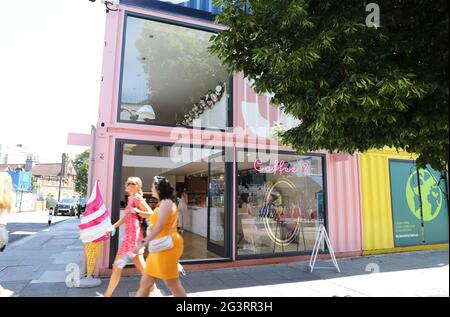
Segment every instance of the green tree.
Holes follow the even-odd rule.
[[[74,166],[77,174],[75,182],[75,191],[79,193],[82,196],[86,196],[87,194],[88,177],[89,163],[90,154],[89,150],[86,150],[81,153],[77,155],[74,162]]]
[[[35,190],[37,187],[38,180],[36,180],[38,179],[34,176],[31,177],[31,182],[32,190]]]
[[[449,141],[448,136],[448,37],[448,0],[425,1],[415,0],[406,1],[396,0],[376,1],[380,10],[380,26],[366,25],[366,18],[371,12],[366,12],[366,5],[373,1],[293,0],[215,0],[216,4],[223,3],[223,12],[216,17],[216,22],[230,27],[213,38],[211,50],[228,66],[228,72],[243,72],[247,78],[254,81],[253,87],[257,93],[274,92],[272,101],[286,112],[301,120],[301,124],[280,134],[282,141],[300,152],[323,149],[347,153],[362,152],[375,148],[391,147],[419,154],[417,164],[423,168],[428,162],[433,168],[447,170]]]

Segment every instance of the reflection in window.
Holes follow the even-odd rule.
[[[124,54],[120,109],[120,120],[141,123],[149,123],[167,125],[179,125],[209,127],[224,129],[227,125],[227,109],[228,77],[225,69],[217,58],[208,53],[209,40],[214,33],[133,17],[127,17],[126,33]]]
[[[238,163],[238,202],[237,229],[238,255],[259,254],[267,254],[285,252],[299,252],[313,249],[317,231],[319,226],[324,220],[325,214],[324,203],[322,157],[279,154],[275,160],[265,161],[251,152],[244,154],[241,151],[240,155],[246,159]]]

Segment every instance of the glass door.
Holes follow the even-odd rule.
[[[227,225],[227,217],[226,213],[227,201],[226,180],[225,173],[225,163],[223,160],[223,153],[217,153],[220,155],[215,155],[210,158],[209,166],[208,170],[209,174],[208,189],[208,195],[207,244],[208,251],[214,252],[222,257],[226,257],[225,239],[228,226]]]

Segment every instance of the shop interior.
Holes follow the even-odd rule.
[[[140,177],[143,182],[143,188],[144,196],[152,208],[156,207],[157,200],[152,197],[151,186],[154,176],[163,176],[168,178],[176,191],[181,193],[185,191],[187,195],[187,209],[179,208],[178,221],[179,232],[184,240],[184,249],[182,260],[194,260],[216,258],[221,258],[220,254],[213,252],[212,244],[222,249],[224,245],[224,210],[225,194],[224,163],[210,163],[211,157],[216,157],[222,151],[206,151],[195,158],[190,159],[185,162],[177,162],[173,158],[174,153],[173,148],[165,146],[125,144],[123,153],[122,184],[125,184],[128,177],[135,176]],[[122,187],[121,192],[122,201],[121,206],[121,213],[123,213],[127,199],[127,195]],[[196,155],[200,153],[200,149],[191,149]],[[208,185],[211,190],[208,192]]]
[[[212,127],[220,129],[227,127],[227,114],[228,75],[225,68],[217,57],[209,53],[208,48],[210,44],[209,39],[214,33],[196,29],[129,16],[127,21],[123,68],[123,76],[121,90],[120,119],[131,122],[170,125]]]
[[[238,255],[256,254],[266,254],[282,252],[298,252],[312,250],[314,245],[317,229],[324,219],[322,167],[320,158],[300,158],[289,155],[279,155],[277,159],[289,162],[293,165],[303,165],[308,166],[308,171],[300,170],[295,173],[278,174],[274,173],[258,173],[254,170],[252,161],[243,162],[239,163],[238,172],[238,202],[237,225]],[[270,203],[271,213],[265,215],[262,209]],[[309,162],[305,165],[301,162]]]

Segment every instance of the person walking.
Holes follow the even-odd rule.
[[[137,253],[150,242],[149,254],[146,260],[145,270],[140,282],[140,286],[135,297],[148,297],[157,279],[163,279],[166,285],[172,293],[174,297],[186,297],[186,293],[179,279],[179,268],[178,263],[183,251],[184,244],[183,239],[176,229],[177,223],[178,210],[172,187],[168,179],[160,176],[156,176],[152,185],[152,195],[160,200],[159,208],[150,217],[150,221],[151,229],[148,236],[136,247],[135,252]],[[164,240],[171,239],[171,243],[166,244],[167,247],[155,251],[156,247],[151,242],[157,239]]]
[[[52,222],[53,212],[53,207],[50,207],[48,215],[48,226],[50,226]]]
[[[247,193],[241,193],[238,206],[239,208],[238,212],[250,215],[253,215],[253,210],[252,206],[249,201],[249,194]]]
[[[6,226],[7,224],[6,216],[11,212],[13,204],[13,200],[12,181],[11,177],[8,173],[4,172],[0,172],[0,252],[3,252],[6,247],[8,243],[8,234]],[[0,297],[11,297],[14,293],[12,290],[4,289],[0,284]]]
[[[152,215],[152,211],[143,197],[142,186],[142,182],[140,178],[136,177],[130,177],[125,184],[125,191],[129,194],[127,206],[126,206],[124,216],[113,225],[107,232],[108,234],[113,235],[116,230],[123,224],[125,224],[125,237],[117,253],[113,267],[112,273],[109,284],[103,296],[106,297],[111,297],[120,280],[122,270],[125,266],[128,260],[132,260],[138,270],[142,273],[144,272],[145,263],[143,255],[144,248],[142,247],[135,253],[136,246],[143,240],[143,231],[141,218]]]

